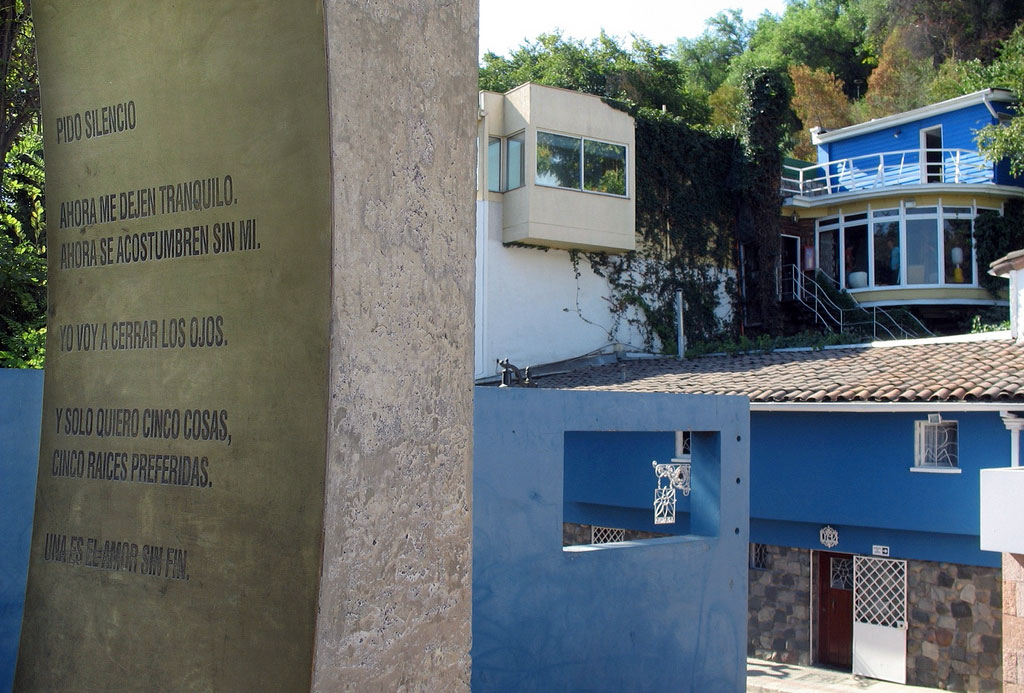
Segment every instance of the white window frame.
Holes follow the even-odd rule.
[[[895,289],[974,288],[980,287],[976,253],[975,222],[982,211],[994,211],[1002,215],[1001,208],[979,206],[975,201],[969,205],[952,203],[939,198],[934,203],[925,206],[937,208],[934,214],[908,214],[907,210],[916,208],[905,200],[900,203],[898,217],[890,213],[897,208],[887,205],[878,209],[869,204],[866,210],[849,211],[841,209],[835,214],[815,221],[815,253],[818,269],[822,268],[821,234],[835,230],[838,249],[838,272],[837,285],[854,294],[861,292],[886,291]],[[937,250],[937,283],[909,283],[907,260],[908,256],[908,243],[907,239],[908,217],[934,222],[934,239]],[[945,219],[964,219],[963,213],[952,211],[970,206],[971,235],[971,258],[972,282],[946,282],[945,273],[945,236],[943,223]],[[875,245],[874,224],[881,221],[899,221],[900,283],[877,286],[874,268]],[[868,286],[861,289],[852,289],[847,286],[845,259],[846,227],[859,225],[868,223]],[[848,221],[847,217],[867,212],[867,220]]]
[[[502,155],[503,164],[502,169],[502,186],[504,192],[524,187],[526,183],[526,155],[527,139],[525,130],[520,130],[503,138]],[[519,181],[517,185],[511,186],[510,181],[510,171],[514,161],[519,173]],[[509,152],[509,144],[512,140],[520,143],[520,149],[518,157],[513,157]]]
[[[915,447],[914,466],[911,470],[917,472],[944,473],[961,474],[959,463],[959,439],[958,422],[954,420],[943,420],[940,414],[930,414],[927,420],[915,420]],[[950,464],[939,462],[940,455]]]

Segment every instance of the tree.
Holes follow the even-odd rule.
[[[867,20],[866,24],[869,40],[878,51],[895,29],[902,29],[905,38],[918,46],[916,57],[929,57],[936,66],[948,59],[963,60],[979,59],[989,63],[997,53],[1001,42],[1007,38],[1015,24],[1024,18],[1024,6],[1018,0],[859,0]]]
[[[907,31],[898,27],[890,35],[884,44],[878,66],[871,74],[868,80],[868,89],[863,100],[858,105],[857,115],[860,121],[895,114],[929,104],[929,86],[937,74],[930,57],[917,57]]]
[[[705,95],[698,93],[684,83],[679,63],[670,57],[666,48],[635,37],[630,50],[623,49],[613,38],[602,32],[598,38],[588,44],[581,41],[565,38],[559,33],[545,34],[513,51],[507,58],[489,52],[484,55],[479,78],[480,89],[504,92],[529,81],[659,108],[664,106],[668,112],[684,117],[695,123],[707,122],[710,114]]]
[[[26,127],[37,120],[39,109],[38,73],[34,53],[34,29],[32,21],[30,0],[0,0],[0,77],[3,88],[3,106],[0,110],[0,159],[4,159]]]
[[[708,94],[712,94],[719,89],[728,76],[731,61],[746,50],[752,29],[752,24],[744,21],[740,10],[733,9],[718,14],[706,21],[706,29],[697,39],[678,39],[673,52],[680,65],[683,77],[686,83]]]
[[[855,97],[857,86],[864,83],[870,71],[872,57],[864,42],[865,19],[854,0],[792,0],[780,19],[769,15],[760,18],[750,38],[749,50],[731,62],[732,79],[737,83],[755,67],[768,67],[784,73],[790,65],[799,64],[827,71],[839,78],[846,87],[848,96]]]
[[[756,254],[758,270],[754,282],[754,296],[747,296],[747,301],[758,309],[764,330],[770,334],[780,334],[782,329],[777,271],[781,256],[780,234],[781,201],[779,190],[782,168],[780,144],[784,139],[789,108],[789,96],[783,74],[767,68],[756,68],[744,77],[744,90],[747,97],[744,114],[748,161],[757,163],[749,168],[751,179],[746,204],[750,208],[745,212],[753,227],[753,241],[750,245]]]
[[[842,81],[825,70],[815,70],[805,65],[794,65],[789,68],[789,75],[793,85],[792,107],[803,126],[797,135],[797,143],[793,150],[793,156],[808,161],[817,161],[816,150],[810,141],[809,128],[817,127],[832,129],[853,125],[849,101],[844,93]]]
[[[34,34],[29,0],[0,0],[0,74],[3,86],[3,106],[0,110],[0,367],[41,367],[44,353],[46,292],[46,247],[43,196],[42,144],[38,120],[39,93],[34,51]]]
[[[1015,175],[1024,175],[1024,118],[1019,104],[1014,108],[1018,115],[1005,125],[993,125],[980,129],[977,139],[980,152],[990,161],[995,162],[1005,159],[1009,161],[1011,173]],[[1024,22],[1022,22],[1002,44],[998,59],[992,63],[984,73],[984,77],[988,82],[987,86],[996,86],[1010,89],[1019,97],[1024,94]]]
[[[42,140],[36,131],[21,135],[8,152],[3,165],[4,177],[3,193],[0,197],[0,367],[41,368],[43,363],[46,322],[46,246],[43,195]]]

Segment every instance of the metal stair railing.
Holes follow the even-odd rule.
[[[903,313],[911,324],[912,330],[908,328],[890,312],[880,307],[865,308],[858,305],[851,308],[845,308],[837,304],[830,295],[832,289],[825,287],[816,277],[804,275],[794,264],[782,267],[780,288],[784,297],[795,300],[813,314],[816,321],[833,331],[844,332],[855,330],[871,334],[874,339],[905,339],[934,335],[910,312]],[[849,297],[856,304],[855,298]]]

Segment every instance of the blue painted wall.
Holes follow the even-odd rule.
[[[888,545],[893,557],[993,566],[1000,566],[1000,555],[979,549],[979,473],[982,468],[1008,466],[1011,440],[997,413],[943,412],[943,419],[958,421],[960,474],[939,474],[909,471],[914,465],[914,421],[928,418],[925,413],[752,413],[751,420],[751,541],[819,550],[818,530],[827,523],[839,530],[840,543],[836,551],[871,555],[872,545]]]
[[[33,514],[42,406],[43,371],[0,369],[0,527],[4,528],[0,535],[0,691],[8,691],[12,688],[24,601]]]
[[[995,122],[984,104],[977,104],[959,110],[936,115],[872,132],[850,137],[822,145],[831,160],[855,157],[873,153],[916,149],[920,149],[920,130],[942,125],[943,148],[958,148],[976,150],[975,131]]]
[[[738,691],[745,687],[746,581],[748,502],[748,412],[745,398],[649,394],[477,388],[475,406],[474,441],[473,662],[473,691],[619,691],[623,690]],[[689,535],[580,550],[562,549],[562,523],[570,512],[614,512],[649,516],[655,479],[649,461],[672,457],[676,428],[713,432],[694,438],[692,492],[689,503],[698,536]]]
[[[956,111],[935,115],[912,122],[819,145],[818,150],[819,163],[857,157],[882,152],[890,152],[920,149],[920,130],[938,126],[942,127],[943,148],[977,151],[976,134],[981,128],[996,122],[984,104],[976,104]],[[1021,185],[1021,181],[1010,176],[1007,164],[1000,164],[995,169],[995,184]],[[992,103],[997,112],[1009,113],[1008,104]]]

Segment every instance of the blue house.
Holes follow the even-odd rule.
[[[812,139],[818,150],[817,163],[805,166],[788,165],[783,173],[783,215],[787,222],[783,237],[783,277],[797,280],[816,269],[837,287],[847,290],[863,307],[911,306],[927,323],[964,307],[1005,304],[979,285],[979,267],[974,253],[975,219],[986,214],[1000,214],[1006,200],[1024,198],[1023,182],[1010,176],[1007,163],[991,164],[978,153],[975,138],[980,128],[1008,121],[1017,99],[1007,90],[991,88],[906,112],[835,130],[811,129]]]
[[[1024,348],[1003,332],[988,335],[881,343],[861,346],[700,358],[632,360],[539,378],[539,386],[577,390],[736,394],[750,397],[750,523],[748,655],[782,662],[829,665],[876,678],[953,690],[996,690],[1001,682],[1001,554],[979,548],[979,477],[982,469],[1009,466],[1014,412],[1024,412]],[[644,499],[637,499],[636,516],[623,512],[611,517],[594,482],[594,497],[564,513],[575,534],[586,536],[587,525],[649,532]],[[673,439],[666,433],[659,445],[671,451]]]

